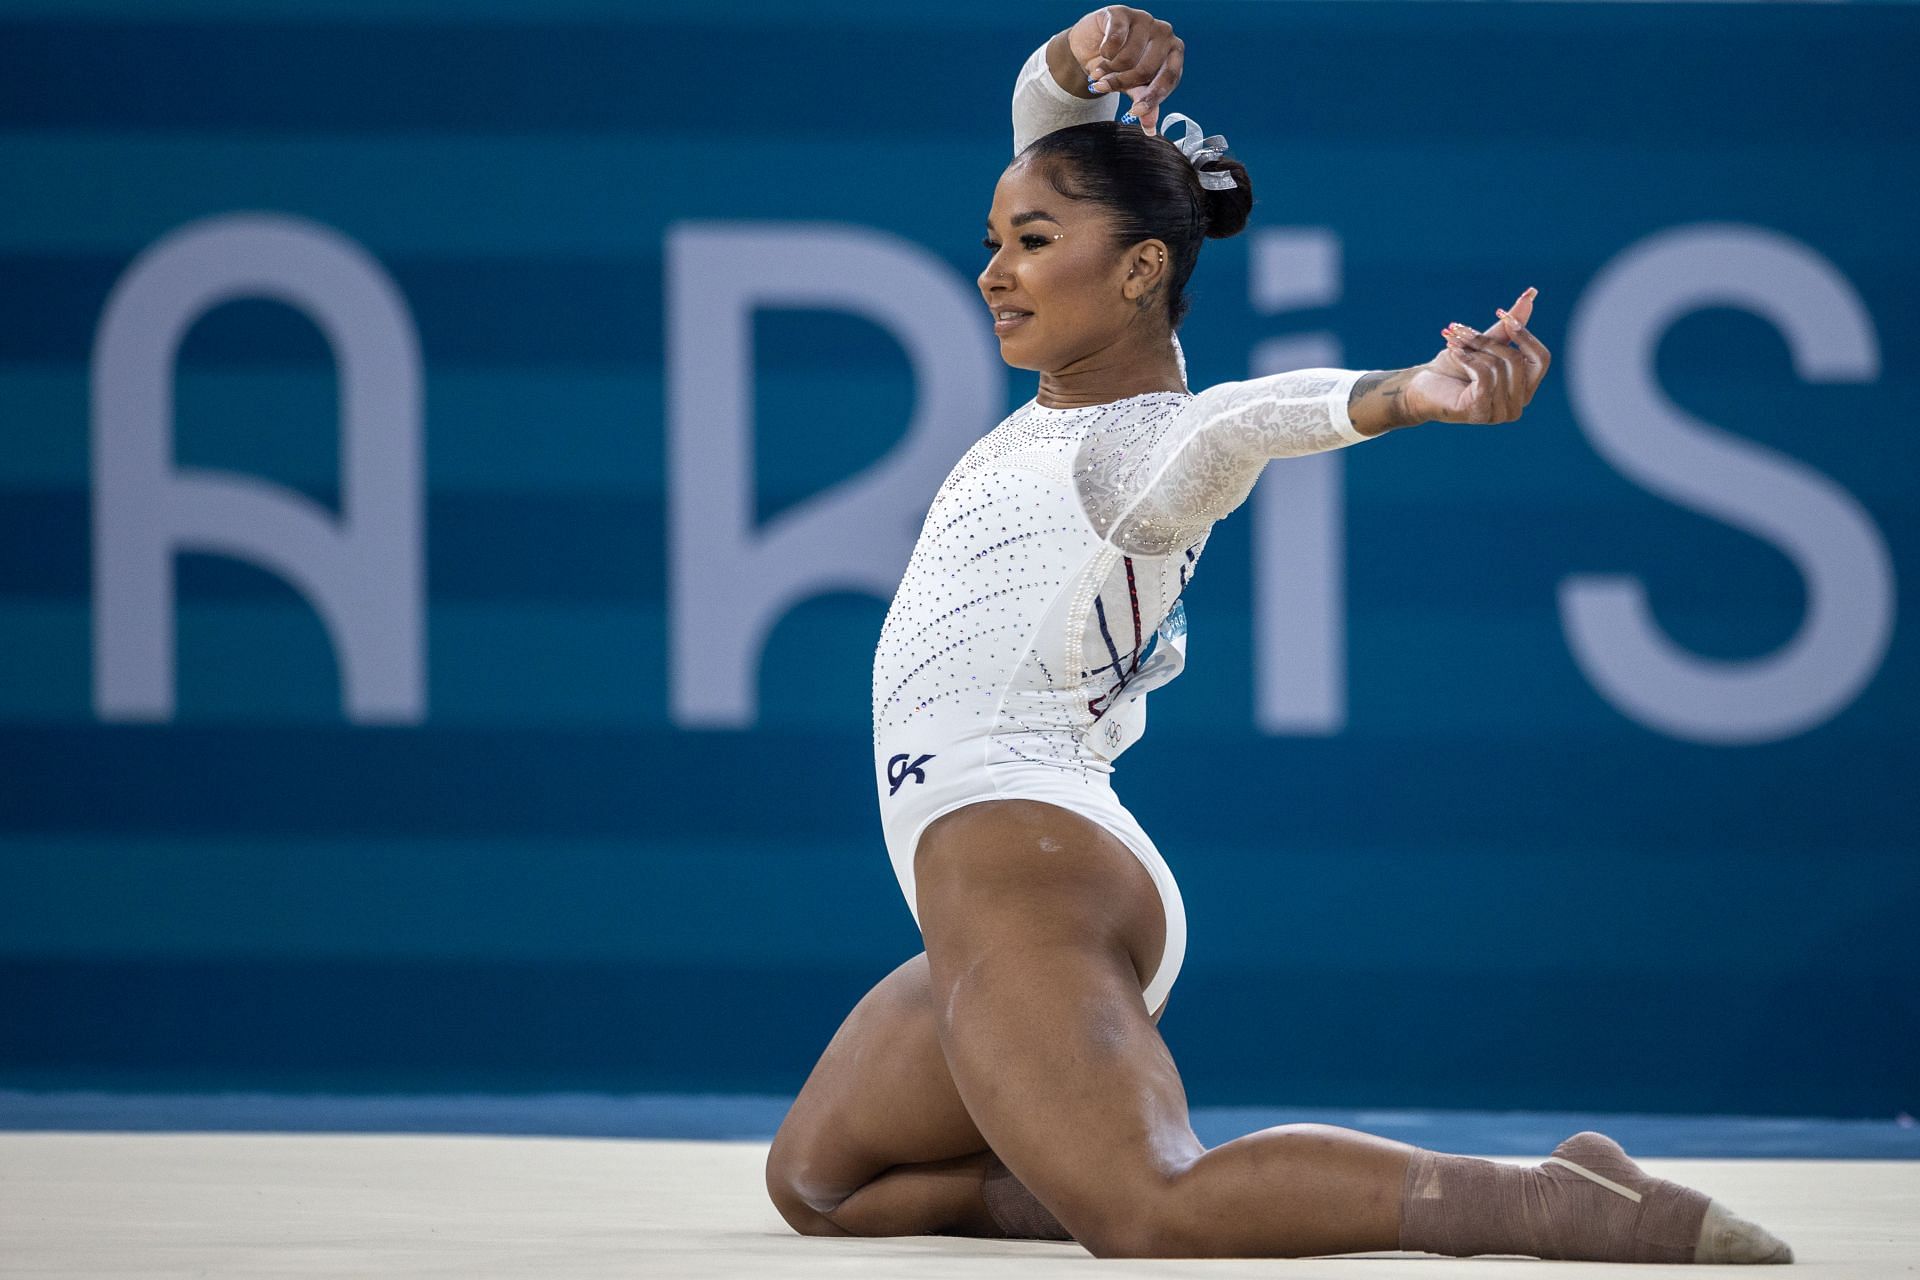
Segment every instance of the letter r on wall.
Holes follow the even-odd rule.
[[[980,299],[946,264],[911,242],[875,229],[845,224],[684,223],[669,229],[666,246],[671,653],[670,704],[673,723],[687,729],[749,729],[758,718],[758,665],[766,637],[783,614],[809,597],[832,591],[861,591],[889,599],[911,554],[913,539],[943,477],[970,444],[999,418],[1006,383]],[[753,519],[753,313],[763,306],[846,311],[879,325],[904,347],[914,374],[916,408],[905,437],[876,464],[757,526]],[[836,424],[826,404],[821,430],[857,429],[862,423]]]

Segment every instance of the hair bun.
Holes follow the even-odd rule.
[[[1253,194],[1245,166],[1233,158],[1225,156],[1202,163],[1199,170],[1209,172],[1226,172],[1236,181],[1233,187],[1219,190],[1201,189],[1202,205],[1206,224],[1205,233],[1208,238],[1227,238],[1238,234],[1245,229],[1253,202]]]

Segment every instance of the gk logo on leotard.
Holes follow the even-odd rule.
[[[925,754],[910,760],[910,754],[904,753],[891,757],[888,767],[888,777],[890,784],[889,796],[894,795],[909,777],[923,784],[927,780],[920,766],[936,757],[931,754]]]

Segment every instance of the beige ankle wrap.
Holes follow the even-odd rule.
[[[1587,1130],[1566,1140],[1539,1166],[1521,1167],[1488,1160],[1423,1151],[1411,1160],[1403,1187],[1400,1248],[1455,1256],[1523,1254],[1547,1259],[1671,1263],[1792,1261],[1789,1247],[1754,1224],[1738,1219],[1700,1192],[1644,1173],[1610,1137]],[[1703,1231],[1710,1205],[1716,1210],[1709,1230]]]

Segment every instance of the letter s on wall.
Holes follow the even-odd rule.
[[[1569,390],[1577,419],[1596,450],[1626,477],[1663,498],[1738,527],[1780,548],[1804,577],[1809,608],[1796,634],[1774,653],[1744,661],[1703,659],[1672,643],[1653,620],[1643,582],[1630,575],[1573,574],[1560,583],[1559,609],[1574,657],[1596,689],[1624,714],[1671,737],[1703,743],[1748,744],[1776,741],[1816,728],[1846,707],[1878,670],[1891,640],[1896,584],[1886,541],[1869,514],[1852,495],[1819,470],[1693,418],[1662,394],[1654,362],[1661,338],[1680,317],[1707,306],[1735,307],[1760,315],[1785,335],[1798,376],[1812,382],[1868,382],[1879,377],[1879,347],[1870,315],[1846,276],[1812,248],[1776,232],[1740,224],[1696,224],[1660,232],[1630,247],[1599,272],[1573,312],[1567,345]]]

